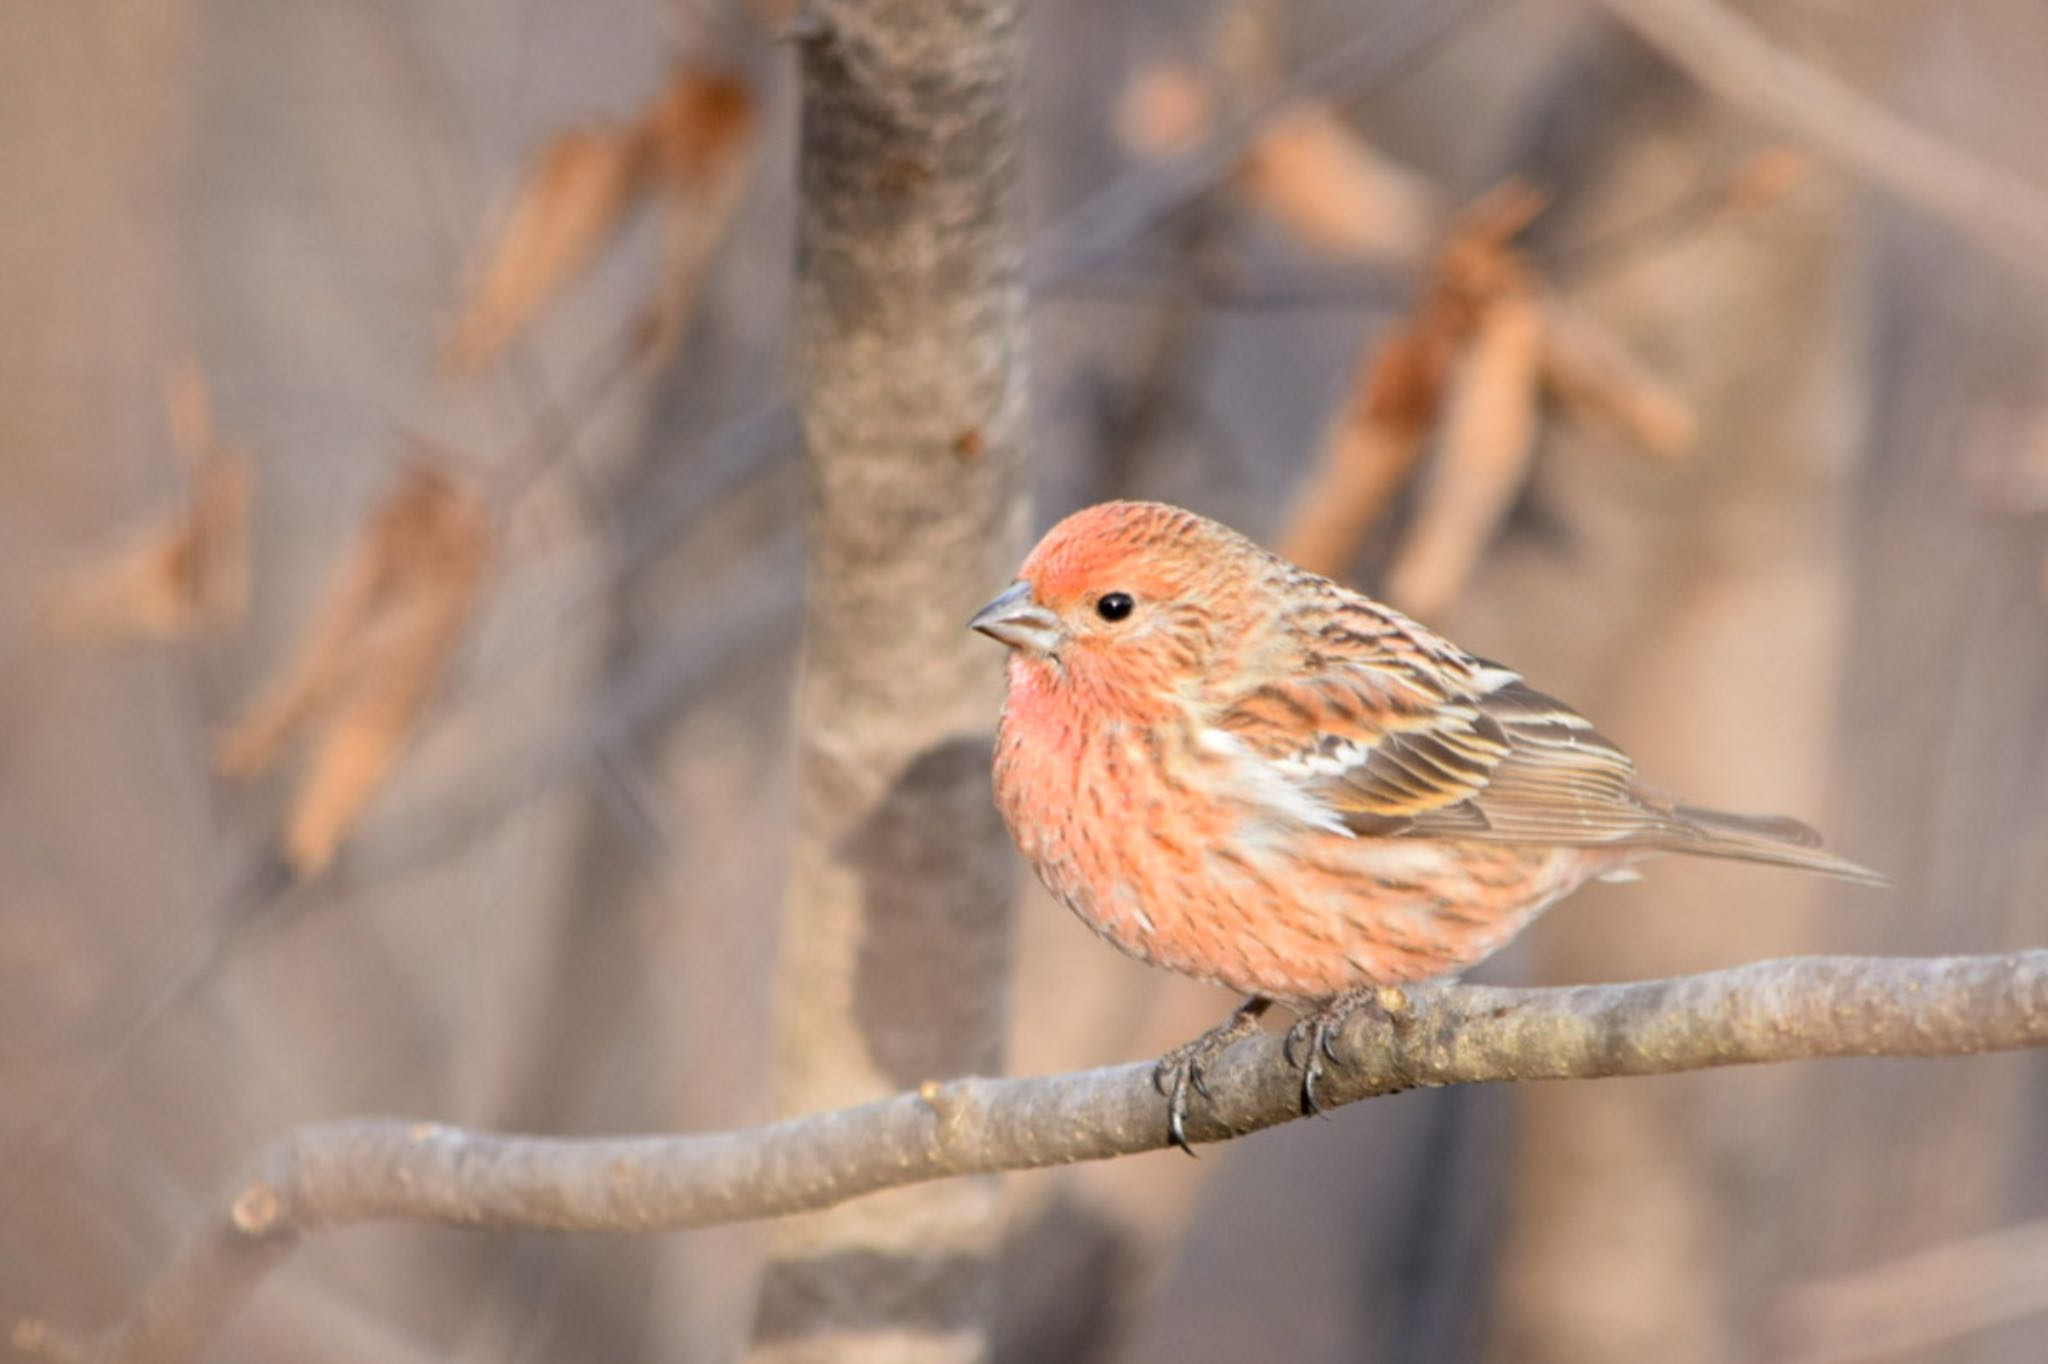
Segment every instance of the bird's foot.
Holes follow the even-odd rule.
[[[1258,1031],[1260,1019],[1271,1006],[1272,1000],[1259,996],[1248,997],[1226,1021],[1161,1056],[1153,1072],[1153,1084],[1168,1101],[1168,1130],[1171,1143],[1191,1156],[1195,1154],[1186,1136],[1185,1122],[1191,1091],[1208,1101],[1211,1097],[1206,1081],[1206,1071],[1212,1061],[1229,1047]]]
[[[1317,1094],[1317,1084],[1324,1075],[1327,1063],[1341,1061],[1334,1049],[1335,1040],[1346,1020],[1362,1009],[1373,1009],[1399,1029],[1412,1017],[1413,1004],[1406,992],[1395,986],[1370,986],[1339,995],[1300,1015],[1284,1036],[1283,1053],[1288,1061],[1302,1070],[1300,1101],[1302,1113],[1321,1116],[1326,1111]]]

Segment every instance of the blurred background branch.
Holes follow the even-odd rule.
[[[1708,90],[1773,124],[1846,171],[1932,215],[2021,269],[2039,283],[2048,281],[2048,192],[1883,109],[1837,78],[1773,44],[1764,33],[1717,0],[1599,0],[1608,11]]]

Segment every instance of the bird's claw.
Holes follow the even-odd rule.
[[[1191,1090],[1209,1098],[1209,1091],[1202,1072],[1207,1058],[1193,1051],[1203,1038],[1167,1053],[1154,1069],[1153,1085],[1168,1101],[1168,1133],[1171,1144],[1192,1156],[1194,1152],[1186,1134],[1185,1122]]]
[[[1301,1070],[1300,1107],[1303,1113],[1313,1116],[1323,1116],[1327,1113],[1316,1092],[1316,1085],[1326,1071],[1326,1061],[1337,1061],[1331,1042],[1335,1027],[1325,1007],[1305,1015],[1290,1028],[1283,1045],[1283,1052],[1288,1062]]]
[[[1317,1093],[1317,1085],[1326,1073],[1326,1063],[1344,1064],[1335,1047],[1344,1022],[1364,1007],[1379,1011],[1397,1028],[1405,1025],[1411,1005],[1409,998],[1396,987],[1369,987],[1334,997],[1299,1017],[1290,1027],[1283,1041],[1283,1056],[1301,1071],[1300,1111],[1311,1116],[1325,1116],[1327,1111]]]
[[[1213,1103],[1214,1098],[1207,1080],[1207,1069],[1217,1056],[1233,1044],[1257,1031],[1259,1019],[1271,1005],[1269,1000],[1255,996],[1240,1006],[1227,1021],[1163,1055],[1153,1069],[1152,1084],[1168,1101],[1168,1132],[1170,1143],[1192,1157],[1195,1153],[1186,1133],[1186,1121],[1190,1092],[1200,1095],[1204,1101]]]
[[[1169,1102],[1168,1130],[1170,1142],[1191,1157],[1195,1154],[1184,1130],[1187,1101],[1187,1092],[1193,1073],[1192,1063],[1179,1069],[1176,1073],[1168,1096]]]

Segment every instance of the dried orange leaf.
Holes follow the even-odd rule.
[[[1670,460],[1690,453],[1698,426],[1692,407],[1683,397],[1651,372],[1608,329],[1554,297],[1543,302],[1543,380],[1552,391],[1586,417],[1613,425],[1644,451]]]
[[[1442,307],[1420,311],[1382,344],[1354,378],[1351,396],[1332,425],[1314,471],[1301,489],[1280,541],[1280,553],[1311,571],[1331,576],[1340,575],[1414,470],[1429,425],[1438,409],[1452,342],[1445,329]]]
[[[302,730],[317,730],[311,759],[289,814],[285,839],[288,858],[302,876],[322,871],[379,786],[452,655],[475,605],[488,557],[488,519],[480,498],[423,461],[408,467],[352,550],[296,656],[221,743],[218,762],[225,771],[247,776],[271,764],[291,737]]]
[[[646,355],[658,361],[672,350],[695,310],[704,275],[718,246],[723,242],[743,201],[751,160],[747,155],[754,123],[752,101],[744,85],[731,75],[683,68],[649,114],[642,130],[652,141],[661,175],[662,277],[647,320]]]
[[[267,683],[217,745],[216,764],[225,774],[245,778],[257,775],[277,761],[286,743],[346,685],[359,642],[369,629],[382,593],[379,535],[374,531],[354,546],[328,590],[327,597],[288,665]]]
[[[1309,571],[1328,576],[1341,576],[1393,498],[1409,478],[1420,453],[1425,433],[1419,428],[1360,421],[1339,422],[1328,435],[1319,468],[1302,489],[1280,544],[1280,552]]]
[[[1804,183],[1812,174],[1812,161],[1807,155],[1791,147],[1775,145],[1757,152],[1736,169],[1724,186],[1722,198],[1724,210],[1734,213],[1756,212],[1771,206]]]
[[[1508,243],[1543,207],[1545,197],[1519,180],[1507,181],[1461,213],[1437,252],[1425,290],[1410,315],[1359,372],[1344,412],[1333,425],[1314,472],[1299,494],[1282,539],[1283,553],[1312,570],[1333,575],[1341,572],[1410,477],[1440,407],[1447,376],[1483,309],[1504,291],[1527,291],[1527,268]]]
[[[193,616],[180,569],[182,554],[182,526],[176,525],[151,533],[103,562],[70,572],[50,593],[43,611],[43,625],[52,635],[77,643],[129,638],[176,639],[191,633]]]
[[[1536,437],[1537,393],[1543,338],[1542,313],[1527,288],[1506,288],[1484,303],[1470,346],[1459,365],[1449,397],[1438,458],[1421,492],[1414,523],[1388,571],[1388,596],[1398,607],[1425,616],[1441,611],[1456,598],[1513,503],[1525,479]]]
[[[301,876],[313,876],[330,864],[335,852],[375,794],[448,666],[468,624],[486,560],[487,530],[481,507],[444,484],[411,532],[419,538],[403,547],[405,586],[363,641],[356,678],[325,719],[288,818],[284,842],[289,862]]]
[[[1547,194],[1515,176],[1486,193],[1459,214],[1436,259],[1437,286],[1476,300],[1502,289],[1520,287],[1527,267],[1510,248],[1512,241],[1548,204]]]
[[[649,145],[659,174],[670,187],[687,190],[705,187],[726,176],[747,145],[756,122],[753,99],[745,83],[730,72],[684,65],[678,67],[657,99],[642,114],[634,133]]]
[[[1431,197],[1417,176],[1372,149],[1326,104],[1306,104],[1279,118],[1257,141],[1241,165],[1234,185],[1242,196],[1305,243],[1320,249],[1347,255],[1410,257],[1420,254],[1429,239],[1435,209]]]
[[[190,472],[190,495],[185,505],[138,528],[106,559],[70,573],[52,592],[44,617],[52,630],[78,640],[135,637],[174,639],[233,624],[246,608],[248,592],[248,516],[254,465],[246,455],[215,445],[205,378],[197,365],[187,362],[166,378],[166,398],[174,447]]]
[[[212,628],[223,628],[241,620],[246,610],[249,596],[249,522],[255,463],[246,453],[215,447],[196,472],[188,536],[180,558],[198,622]]]
[[[340,843],[373,796],[399,752],[423,693],[410,684],[423,674],[416,666],[410,673],[388,678],[380,674],[368,675],[335,701],[332,711],[324,717],[288,817],[283,841],[287,860],[300,877],[311,877],[330,865]]]
[[[645,182],[651,144],[636,128],[601,126],[571,130],[557,137],[541,152],[488,245],[444,351],[445,364],[457,375],[473,375],[488,366],[586,265],[624,219]]]
[[[1543,189],[1517,174],[1499,182],[1460,211],[1453,225],[1453,237],[1500,249],[1530,225],[1549,203],[1550,195]]]
[[[1113,125],[1119,141],[1130,152],[1152,158],[1166,158],[1189,151],[1207,137],[1215,122],[1215,94],[1207,79],[1187,63],[1159,62],[1138,71],[1127,84],[1118,101]]]
[[[195,474],[192,501],[163,520],[143,528],[107,560],[72,573],[51,595],[46,618],[52,630],[76,639],[148,638],[176,639],[228,625],[240,618],[247,601],[247,520],[252,471],[247,457],[216,451]]]

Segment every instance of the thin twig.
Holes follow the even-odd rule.
[[[70,1362],[189,1360],[305,1232],[373,1220],[409,1220],[496,1230],[639,1233],[773,1217],[823,1208],[880,1190],[962,1175],[1044,1167],[1155,1150],[1167,1145],[1164,1109],[1145,1064],[1057,1076],[929,1082],[914,1093],[747,1130],[701,1135],[575,1139],[508,1136],[388,1119],[309,1126],[270,1149],[149,1287],[128,1319],[103,1336],[79,1341],[38,1320],[17,1323],[13,1340],[25,1352]],[[1535,990],[1449,985],[1390,1018],[1361,1011],[1340,1032],[1321,1098],[1330,1106],[1421,1086],[1667,1073],[1742,1064],[1841,1056],[1944,1056],[2048,1045],[2048,949],[1998,956],[1935,958],[1797,957],[1664,981]],[[1190,1115],[1189,1137],[1212,1143],[1299,1117],[1299,1077],[1274,1036],[1233,1047],[1211,1071],[1212,1103]]]

